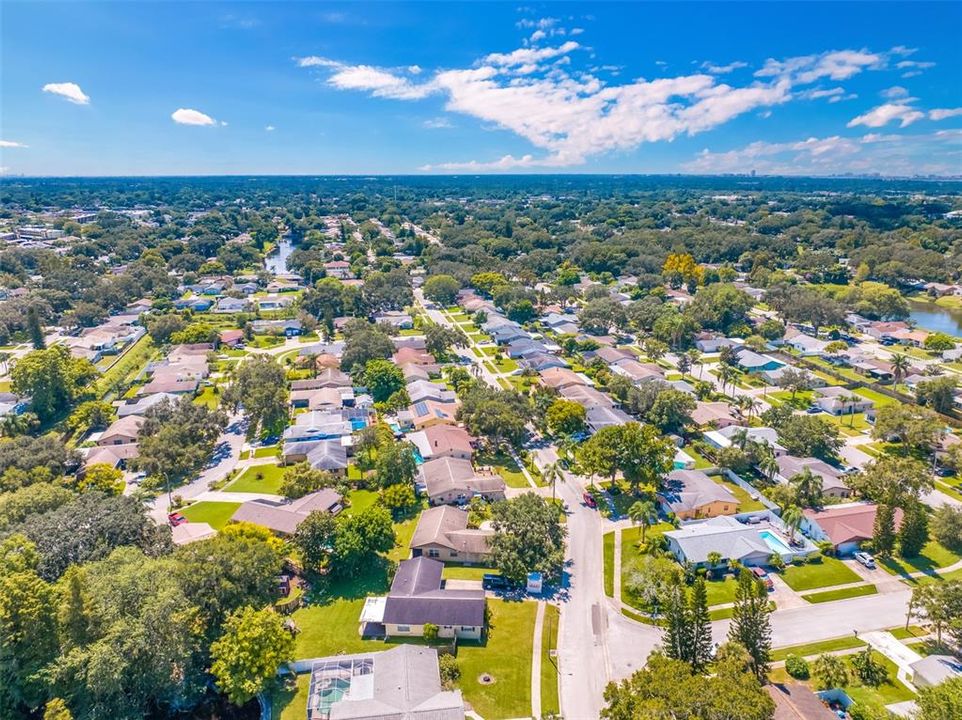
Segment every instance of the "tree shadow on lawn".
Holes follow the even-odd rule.
[[[311,578],[312,589],[308,594],[307,599],[311,604],[322,605],[339,600],[355,600],[386,593],[390,588],[389,575],[395,564],[385,557],[377,556],[355,575],[348,577],[316,576]]]

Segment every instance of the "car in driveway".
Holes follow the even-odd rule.
[[[873,556],[865,551],[855,552],[854,559],[860,564],[869,569],[874,569],[877,567]]]
[[[759,581],[763,583],[768,591],[774,591],[774,584],[766,571],[762,568],[757,566],[750,569],[752,573]]]
[[[487,573],[483,575],[482,582],[482,588],[489,591],[506,590],[511,587],[511,583],[505,578],[502,575],[494,573]]]
[[[171,526],[175,527],[184,524],[188,523],[188,519],[179,512],[168,513],[168,521]]]
[[[589,492],[585,492],[582,497],[585,505],[592,509],[597,509],[597,502],[593,496]]]

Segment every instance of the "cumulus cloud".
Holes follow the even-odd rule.
[[[272,132],[276,129],[275,126],[271,125],[267,125],[264,129],[268,132]]]
[[[437,117],[424,120],[422,126],[428,129],[448,129],[453,127],[453,126],[449,119],[444,117]]]
[[[202,112],[194,109],[180,108],[172,113],[171,117],[174,122],[179,124],[195,126],[213,126],[219,124],[216,120]],[[220,125],[227,125],[224,121]]]
[[[884,98],[889,99],[894,99],[907,98],[909,94],[908,90],[901,86],[894,86],[881,91],[880,95]]]
[[[14,141],[0,140],[0,148],[25,148],[29,147],[28,145]]]
[[[701,64],[701,68],[712,74],[727,74],[742,68],[748,67],[748,64],[742,61],[735,61],[725,65],[717,65],[707,61]]]
[[[958,108],[946,109],[934,109],[928,112],[928,118],[934,121],[938,121],[958,116],[962,116],[962,107]]]
[[[747,113],[767,113],[774,107],[800,97],[821,98],[834,102],[855,97],[840,87],[806,88],[824,79],[842,81],[864,71],[885,67],[890,54],[861,50],[837,50],[816,55],[768,61],[753,79],[739,83],[720,81],[719,74],[745,66],[739,60],[727,66],[707,65],[700,71],[674,77],[636,78],[619,82],[612,74],[596,75],[604,66],[593,64],[590,50],[572,39],[556,45],[522,47],[509,52],[493,52],[482,57],[470,67],[441,69],[415,80],[402,68],[383,68],[314,56],[294,58],[299,67],[321,69],[323,81],[336,89],[368,92],[371,96],[414,101],[432,96],[442,97],[445,110],[471,116],[486,126],[509,131],[531,143],[539,152],[517,156],[505,155],[491,162],[472,160],[431,165],[432,169],[456,171],[508,170],[517,168],[574,166],[602,153],[632,150],[645,143],[663,142],[708,131]],[[555,26],[524,18],[519,26],[536,30]]]
[[[862,125],[873,128],[881,127],[897,120],[903,128],[925,117],[925,113],[905,103],[886,103],[852,119],[847,123],[847,127],[854,127]]]
[[[62,83],[48,83],[43,86],[42,91],[62,97],[72,103],[82,105],[88,105],[90,102],[90,97],[86,95],[76,83],[70,82]]]
[[[810,137],[804,140],[777,143],[769,142],[755,142],[743,147],[717,153],[706,148],[681,167],[687,172],[704,174],[757,172],[774,175],[822,175],[879,173],[889,175],[911,175],[919,173],[950,174],[957,172],[950,162],[943,162],[945,144],[953,141],[953,137],[939,133],[921,135],[875,134],[869,133],[860,138],[846,138],[837,135],[823,138]]]

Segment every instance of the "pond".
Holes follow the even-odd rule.
[[[910,319],[921,329],[931,332],[940,332],[957,337],[962,337],[962,311],[953,310],[928,302],[910,301]]]
[[[265,266],[267,271],[275,275],[282,274],[288,272],[287,263],[288,258],[295,247],[291,241],[283,238],[276,247],[276,252],[273,252],[265,258]]]

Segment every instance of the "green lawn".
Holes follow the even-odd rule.
[[[307,706],[310,677],[310,673],[298,674],[296,690],[275,692],[272,699],[272,720],[304,720],[307,716]]]
[[[193,403],[197,405],[203,405],[213,410],[216,410],[220,403],[220,393],[215,391],[215,386],[205,386],[197,396],[193,399]]]
[[[237,479],[233,481],[223,489],[227,492],[243,492],[272,494],[278,495],[285,468],[277,465],[267,464],[247,467]]]
[[[474,466],[491,466],[504,480],[509,487],[522,488],[530,487],[519,466],[512,457],[502,452],[495,454],[486,452],[474,454]]]
[[[191,522],[205,522],[215,529],[220,530],[226,525],[235,511],[240,507],[240,503],[220,502],[199,502],[179,511]]]
[[[846,588],[804,595],[803,598],[810,603],[822,603],[876,594],[878,589],[873,585],[867,584]]]
[[[765,509],[765,505],[759,500],[752,499],[749,493],[743,488],[728,479],[723,475],[712,476],[713,481],[729,490],[735,497],[739,503],[738,512],[750,512]]]
[[[800,657],[814,656],[825,653],[865,646],[867,643],[852,635],[824,641],[785,647],[773,651],[770,659],[774,662],[785,660],[788,655],[796,655]]]
[[[960,559],[959,555],[931,539],[923,548],[921,554],[915,558],[898,558],[894,557],[879,561],[881,566],[888,572],[892,574],[903,575],[919,571],[928,573],[938,569],[952,565]]]
[[[783,579],[794,591],[802,591],[845,584],[858,582],[861,578],[843,563],[835,558],[823,557],[821,562],[804,564],[799,566],[791,565],[785,568],[781,573]]]
[[[484,575],[489,573],[498,574],[500,571],[496,568],[484,566],[474,566],[445,563],[442,573],[443,579],[462,580],[472,580],[481,581]]]
[[[396,535],[395,546],[387,555],[389,559],[396,562],[409,558],[410,554],[410,542],[414,533],[420,513],[417,513],[402,521],[394,523],[395,537]]]
[[[879,408],[888,406],[898,404],[898,401],[890,397],[869,388],[860,387],[853,390],[853,394],[858,395],[867,399],[874,401],[876,408]]]
[[[356,489],[351,491],[348,497],[350,505],[343,511],[349,515],[360,514],[375,504],[380,496],[376,491]]]
[[[902,683],[897,678],[897,668],[892,662],[877,652],[873,652],[873,658],[887,669],[889,678],[887,682],[876,688],[864,686],[858,681],[857,676],[851,667],[851,656],[846,656],[845,660],[849,667],[850,683],[842,688],[855,703],[885,705],[914,699],[915,695]],[[774,683],[797,682],[788,676],[783,667],[772,670],[769,674],[770,681]],[[810,685],[809,681],[802,684]]]
[[[560,611],[557,606],[549,604],[545,608],[542,639],[541,670],[541,707],[543,716],[557,716],[560,711],[558,692],[558,682],[559,676],[556,657],[551,657],[550,650],[557,648],[557,639]]]
[[[281,453],[281,446],[277,445],[259,447],[254,450],[253,456],[254,458],[273,457],[278,457]]]
[[[534,602],[509,602],[489,598],[490,623],[484,643],[461,642],[458,646],[457,656],[461,674],[458,684],[466,699],[481,716],[487,719],[530,717],[531,659],[536,606]],[[480,684],[479,677],[483,674],[491,675],[496,682],[488,685]]]
[[[614,565],[614,532],[610,532],[603,535],[603,554],[604,584],[605,594],[610,597],[613,597],[614,591],[613,587]]]
[[[730,603],[734,602],[735,592],[737,585],[735,578],[730,575],[721,580],[716,580],[706,581],[707,595],[708,606]]]

